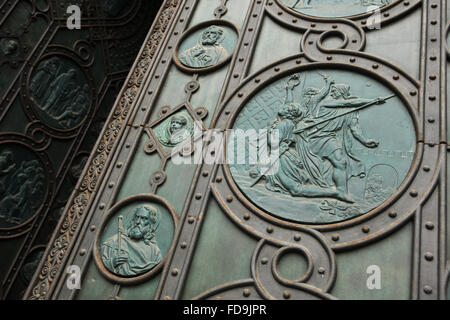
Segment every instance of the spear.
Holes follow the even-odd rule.
[[[121,254],[121,241],[123,230],[123,216],[119,216],[118,220],[119,224],[118,231],[119,238],[118,239],[118,255],[120,258]]]
[[[341,114],[328,118],[312,124],[303,128],[298,129],[293,131],[295,133],[300,133],[308,129],[310,129],[320,124],[325,123],[327,122],[343,116],[366,108],[378,102],[377,100],[374,100],[360,107],[354,108]],[[396,96],[395,94],[394,94],[387,97],[381,99],[381,101],[386,101]]]
[[[378,100],[374,100],[360,107],[354,108],[348,111],[338,115],[328,118],[307,126],[293,131],[293,133],[300,133],[304,131],[312,128],[316,126],[338,118],[343,116],[363,109],[373,105],[378,102]],[[275,161],[266,171],[257,178],[254,181],[251,185],[250,188],[254,187],[261,179],[263,177],[270,171],[275,164]],[[290,149],[288,148],[280,154],[277,158],[277,161]],[[382,99],[382,101],[386,101],[396,96],[395,95],[395,94],[389,96]]]

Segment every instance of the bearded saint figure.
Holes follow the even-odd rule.
[[[161,262],[162,256],[159,248],[157,244],[155,233],[159,225],[158,212],[156,208],[147,205],[139,207],[135,210],[130,224],[127,230],[124,230],[119,221],[119,233],[104,241],[101,247],[101,254],[103,262],[107,269],[117,275],[127,277],[140,275],[150,270]],[[122,217],[119,217],[120,222]]]

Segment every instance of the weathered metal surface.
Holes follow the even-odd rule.
[[[446,291],[446,160],[447,144],[445,90],[446,48],[446,1],[404,1],[380,2],[380,25],[395,28],[397,22],[407,18],[416,10],[422,13],[422,42],[415,45],[421,50],[419,79],[390,61],[365,51],[368,33],[376,33],[371,17],[374,12],[344,12],[350,19],[331,18],[318,6],[313,16],[289,8],[284,1],[257,0],[242,4],[231,1],[206,2],[188,0],[165,2],[156,25],[151,30],[135,71],[124,90],[95,154],[89,160],[91,170],[84,173],[83,183],[72,197],[75,204],[66,214],[66,225],[75,225],[64,252],[57,249],[62,236],[55,234],[54,247],[62,256],[56,260],[46,253],[55,270],[55,279],[42,275],[29,291],[30,296],[60,299],[75,298],[78,293],[65,287],[64,266],[76,264],[93,279],[101,274],[111,280],[98,254],[103,237],[99,226],[108,224],[105,213],[118,205],[119,194],[129,194],[129,168],[145,168],[145,154],[149,155],[152,170],[145,173],[148,182],[132,188],[155,198],[165,186],[179,182],[184,188],[171,204],[182,208],[172,248],[158,265],[158,271],[139,282],[140,290],[157,299],[195,298],[183,295],[186,284],[196,298],[333,299],[332,290],[339,275],[335,253],[363,250],[375,250],[380,240],[387,239],[402,228],[403,237],[411,237],[412,272],[403,274],[412,284],[395,292],[408,292],[413,299],[444,299]],[[315,135],[309,135],[304,145],[294,138],[288,152],[295,157],[306,151],[321,159],[334,177],[329,183],[319,183],[326,173],[312,175],[307,156],[300,157],[302,165],[281,155],[281,171],[297,173],[282,177],[275,183],[261,170],[247,182],[228,164],[205,161],[195,166],[176,166],[173,150],[196,135],[194,120],[204,129],[209,122],[211,128],[204,141],[194,140],[205,159],[214,160],[227,155],[229,139],[224,130],[235,128],[243,129],[285,126],[293,136],[310,129],[308,122],[318,126],[336,120],[332,131],[321,126],[321,138],[331,151],[324,154],[314,143]],[[200,262],[195,257],[205,244],[203,222],[208,216],[215,200],[221,213],[236,226],[223,231],[228,238],[241,231],[258,241],[250,260],[238,264],[252,276],[217,285],[201,294],[194,288]],[[267,18],[278,27],[298,31],[298,52],[273,61],[249,75],[259,35]],[[317,111],[303,90],[295,91],[302,83],[305,87],[326,88],[323,104],[361,108],[358,118],[351,110],[344,114]],[[304,274],[288,280],[280,271],[280,263],[289,252],[302,255],[307,266]],[[339,178],[339,169],[348,174],[351,159],[340,163],[331,156],[337,150],[367,167],[349,180]],[[128,281],[115,281],[108,297],[119,298],[123,285],[130,285],[142,275],[126,275]],[[360,145],[359,151],[347,149],[341,137],[347,125]],[[197,96],[215,90],[213,105],[197,106],[194,102]],[[164,87],[177,90],[177,104],[170,106],[161,102],[167,96]],[[237,9],[247,11],[243,25],[232,23]],[[213,260],[224,250],[219,243],[210,243],[217,250],[208,250]],[[100,272],[97,276],[92,270],[92,257],[85,252],[94,252]],[[231,33],[239,36],[235,44],[226,43],[225,38]],[[180,154],[187,159],[196,152],[194,148]],[[362,208],[349,215],[342,213],[357,205]],[[367,290],[364,282],[351,290]],[[153,49],[151,65],[147,57],[149,47]],[[350,95],[382,100],[358,100]],[[180,179],[181,172],[186,172],[187,182]],[[254,187],[263,197],[248,191]],[[210,84],[203,79],[222,79]],[[310,195],[306,189],[312,185],[316,186]],[[375,198],[373,205],[367,202],[370,196]],[[310,89],[312,96],[321,91]],[[348,115],[348,123],[340,119]],[[176,135],[183,128],[185,135]],[[338,45],[330,49],[330,42]],[[244,168],[247,176],[251,168]],[[295,95],[289,98],[290,89]]]

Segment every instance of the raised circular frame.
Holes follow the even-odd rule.
[[[124,199],[118,203],[107,212],[103,221],[96,235],[92,253],[96,265],[103,276],[114,283],[122,285],[135,285],[143,282],[154,276],[162,270],[169,256],[175,245],[175,237],[179,222],[179,218],[173,206],[168,201],[161,197],[154,194],[139,194]],[[110,272],[104,265],[101,256],[100,250],[101,238],[103,233],[111,218],[113,218],[120,210],[134,202],[138,202],[139,201],[146,201],[150,203],[156,203],[166,208],[171,215],[174,227],[174,234],[169,249],[161,261],[155,267],[143,274],[133,277],[120,277]]]
[[[50,51],[40,56],[34,65],[28,65],[22,76],[22,86],[25,90],[25,94],[21,96],[23,101],[23,109],[27,116],[33,120],[38,120],[46,130],[46,133],[53,137],[65,137],[70,138],[74,136],[79,128],[83,126],[92,115],[95,110],[96,100],[94,79],[85,61],[69,48],[62,47],[54,48]],[[58,57],[69,60],[74,64],[79,67],[79,72],[81,72],[87,81],[87,85],[89,86],[90,97],[90,103],[83,118],[77,125],[70,128],[59,128],[50,124],[45,118],[41,116],[37,110],[37,105],[31,95],[30,88],[31,77],[40,62],[53,57]]]
[[[28,231],[32,223],[35,219],[45,208],[49,206],[49,202],[52,195],[52,190],[54,182],[53,179],[53,170],[49,159],[44,152],[33,149],[33,142],[27,137],[20,135],[21,136],[0,135],[0,145],[12,145],[16,144],[26,149],[38,159],[44,170],[45,178],[47,182],[45,185],[44,196],[38,209],[27,219],[18,225],[4,228],[0,227],[0,239],[11,238],[19,236]]]
[[[255,204],[242,193],[233,178],[230,169],[228,165],[223,165],[227,181],[234,193],[238,196],[240,200],[247,204],[259,215],[271,219],[275,219],[291,223],[302,225],[310,225],[322,227],[347,223],[362,217],[372,216],[377,214],[387,207],[393,202],[402,194],[409,184],[414,172],[418,170],[418,158],[420,153],[417,147],[411,167],[405,179],[392,196],[382,204],[366,213],[356,217],[338,222],[333,222],[320,224],[308,223],[302,223],[280,218],[273,215]],[[294,73],[321,67],[326,68],[336,68],[334,69],[344,68],[344,70],[352,70],[356,72],[362,72],[354,66],[348,65],[344,65],[337,63],[314,63],[312,64],[304,64],[277,74],[268,81],[261,83],[253,89],[251,93],[246,96],[234,109],[226,124],[226,129],[231,129],[237,117],[242,109],[249,101],[257,93],[266,86],[280,79],[284,76]],[[418,117],[413,108],[403,96],[400,90],[387,80],[379,77],[378,75],[369,73],[369,74],[395,92],[402,101],[407,109],[411,117],[417,137],[419,130]],[[227,148],[224,146],[225,158],[227,157]],[[224,142],[227,146],[227,137],[225,137]]]
[[[205,73],[213,71],[218,69],[230,62],[232,58],[237,50],[240,39],[240,31],[238,27],[234,24],[226,20],[218,19],[214,19],[212,20],[204,21],[186,30],[178,42],[174,51],[173,59],[177,67],[183,71],[189,73]],[[184,41],[192,34],[202,29],[214,25],[229,27],[234,30],[237,36],[237,41],[235,46],[232,51],[227,58],[220,62],[215,65],[203,68],[194,68],[186,66],[180,61],[179,56],[179,51],[180,47]]]

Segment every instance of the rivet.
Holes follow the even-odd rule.
[[[281,68],[277,67],[273,69],[277,72],[281,70],[279,69]]]
[[[220,176],[216,178],[216,182],[221,183],[223,181],[223,177]]]
[[[208,177],[209,173],[209,171],[203,171],[202,175],[204,176],[202,177]]]
[[[247,221],[250,220],[250,216],[251,217],[249,213],[247,213],[244,215],[244,219]]]
[[[257,83],[259,83],[261,80],[258,78],[256,78],[255,81]]]
[[[90,231],[93,232],[96,230],[96,226],[94,225],[93,224],[90,228]]]
[[[320,267],[318,270],[318,273],[322,275],[325,274],[326,270],[324,267]]]
[[[302,61],[299,59],[297,61],[296,59],[296,64],[301,64]]]
[[[436,79],[436,75],[430,75],[429,78],[431,80],[435,80]]]
[[[283,292],[283,295],[284,299],[289,299],[291,298],[291,294],[290,291],[287,290]]]
[[[101,203],[99,206],[99,209],[102,210],[106,207],[106,204],[105,203]]]
[[[265,257],[261,259],[261,263],[264,265],[265,265],[269,262],[268,258]]]
[[[230,203],[233,201],[234,197],[232,195],[228,195],[230,196],[227,196],[226,200],[229,204]]]
[[[365,233],[369,233],[370,231],[370,227],[366,225],[367,226],[363,226],[362,231]]]
[[[81,251],[80,249],[80,256],[84,256],[87,252],[86,249],[82,249]]]
[[[301,235],[299,234],[295,234],[294,236],[294,240],[297,241],[297,242],[301,240]]]
[[[350,58],[349,61],[353,63],[357,60],[354,58]]]
[[[412,96],[416,96],[417,92],[415,90],[411,90],[413,91],[410,91],[410,95]]]
[[[186,249],[187,248],[187,244],[188,243],[185,242],[181,243],[180,247],[183,249]]]
[[[431,23],[431,25],[436,25],[437,24],[437,20],[432,20]]]
[[[436,100],[436,96],[432,95],[430,95],[429,98],[430,101],[435,101]]]
[[[243,97],[243,93],[238,93],[238,97]]]
[[[338,234],[333,234],[332,236],[332,240],[336,242],[339,241],[340,237]]]
[[[188,219],[188,223],[191,224],[193,224],[195,222],[195,218],[193,217],[189,217]]]
[[[202,198],[202,194],[198,193],[195,195],[195,199],[198,200],[200,200]]]
[[[177,276],[179,274],[179,270],[175,268],[174,268],[171,273],[173,277],[174,276]]]
[[[433,261],[434,257],[432,253],[430,252],[426,252],[424,256],[427,261]]]
[[[435,7],[436,9],[438,5],[436,3],[432,3],[434,4],[431,4],[431,8],[435,9]]]
[[[415,190],[411,190],[410,193],[411,197],[417,197],[418,196],[418,192]]]
[[[245,297],[249,297],[251,295],[251,291],[248,289],[244,289],[243,292],[243,296]]]
[[[327,56],[327,60],[330,60],[328,61],[332,60],[332,56]]]
[[[424,166],[423,169],[425,172],[428,172],[432,169],[428,166]]]
[[[430,55],[430,60],[434,61],[438,58],[434,55],[432,55],[431,57]]]
[[[429,117],[428,120],[429,123],[434,123],[435,121],[436,120],[432,117]]]
[[[268,226],[266,230],[269,234],[273,233],[274,230],[273,227],[269,226],[269,228]]]
[[[372,66],[374,69],[378,69],[379,65],[377,64],[375,64]]]
[[[431,230],[430,231],[434,229],[434,225],[433,223],[429,221],[430,222],[426,222],[425,226],[427,230]]]
[[[400,76],[399,78],[399,75],[394,75],[393,78],[395,80],[399,80]]]
[[[115,184],[114,182],[110,182],[109,184],[109,188],[113,188]]]

